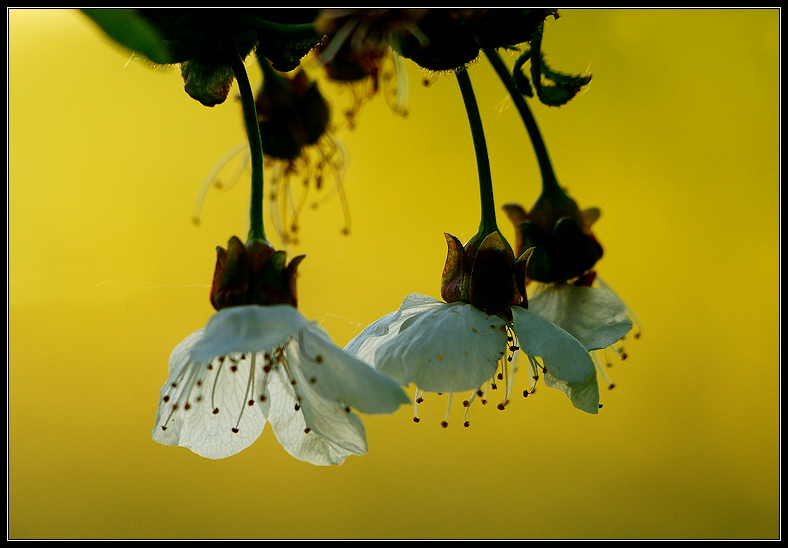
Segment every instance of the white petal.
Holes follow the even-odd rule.
[[[260,435],[266,423],[265,412],[266,403],[258,401],[263,376],[260,361],[255,357],[229,356],[222,361],[198,362],[190,359],[190,349],[203,338],[205,330],[201,329],[189,336],[177,346],[171,354],[169,366],[169,378],[161,390],[159,407],[152,435],[153,439],[163,444],[187,447],[200,456],[213,459],[224,458],[235,454],[251,445]]]
[[[457,302],[432,307],[411,318],[401,331],[378,347],[375,357],[376,369],[389,376],[402,385],[413,383],[423,390],[438,392],[456,392],[476,389],[492,377],[506,349],[505,323],[500,317],[487,315],[467,303]]]
[[[595,350],[605,348],[620,340],[632,327],[632,322],[628,316],[626,306],[615,294],[596,287],[580,287],[569,284],[543,286],[528,300],[528,310],[548,320],[568,332],[581,342],[587,350]]]
[[[592,414],[597,414],[599,409],[599,390],[597,380],[595,376],[590,377],[584,383],[568,383],[553,376],[548,368],[544,375],[544,379],[546,386],[563,391],[572,402],[575,407]]]
[[[317,393],[324,398],[358,410],[364,413],[393,413],[401,405],[409,402],[409,398],[398,384],[388,377],[333,344],[327,332],[316,324],[310,324],[302,330],[288,348],[289,366],[293,369],[299,368],[303,376]]]
[[[316,465],[332,465],[341,464],[349,454],[364,454],[367,450],[366,438],[363,424],[358,416],[349,412],[342,406],[324,399],[317,395],[302,376],[295,374],[295,385],[290,383],[290,377],[286,375],[283,365],[278,365],[281,374],[272,375],[269,391],[270,401],[269,419],[276,438],[289,454],[298,459]]]
[[[280,347],[303,326],[309,322],[295,308],[285,305],[260,306],[256,304],[225,308],[214,314],[209,321],[203,338],[191,349],[192,358],[197,361],[205,361],[234,352],[249,353],[264,352]]]
[[[415,293],[407,295],[398,310],[390,313],[369,325],[361,333],[355,337],[345,346],[345,350],[352,355],[374,367],[375,353],[379,346],[399,333],[403,324],[410,319],[422,312],[443,304],[442,301],[423,295]]]
[[[514,329],[520,349],[529,356],[541,358],[546,369],[551,378],[549,385],[563,390],[575,406],[590,413],[597,413],[599,399],[595,365],[590,355],[580,342],[565,331],[539,316],[521,307],[515,306],[512,309]]]

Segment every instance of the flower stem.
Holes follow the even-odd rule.
[[[494,232],[499,231],[496,220],[492,181],[488,152],[481,119],[478,106],[469,76],[466,70],[457,70],[456,74],[468,117],[476,156],[479,182],[481,209],[481,219],[478,235],[483,238]]]
[[[537,159],[542,178],[543,193],[552,193],[565,194],[558,182],[550,160],[546,145],[543,139],[537,123],[524,97],[516,87],[511,73],[496,50],[487,48],[483,51],[490,61],[494,69],[507,89],[520,115],[528,133]]]
[[[239,88],[244,119],[250,150],[251,164],[250,224],[248,238],[249,242],[257,240],[266,240],[263,217],[264,185],[263,160],[263,150],[254,97],[244,63],[233,43],[228,56]]]

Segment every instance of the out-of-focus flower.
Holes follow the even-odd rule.
[[[264,78],[263,84],[255,100],[264,154],[269,170],[269,194],[272,217],[276,230],[284,243],[297,243],[300,212],[309,199],[310,192],[323,192],[322,200],[337,194],[343,207],[345,221],[342,231],[346,235],[350,230],[348,209],[343,187],[346,162],[346,154],[341,142],[335,137],[331,125],[331,108],[314,81],[302,70],[297,70],[291,78],[264,66],[263,70]],[[312,200],[312,206],[316,208],[320,200]],[[327,184],[333,183],[332,187],[326,188]]]
[[[274,8],[145,8],[141,9],[94,9],[82,10],[115,41],[146,57],[154,63],[179,65],[187,94],[207,107],[212,107],[225,101],[234,80],[234,73],[231,65],[233,56],[244,59],[254,51],[261,57],[267,58],[278,70],[289,71],[297,67],[302,59],[322,38],[312,25],[317,12],[313,10]]]
[[[170,358],[169,377],[161,390],[159,407],[152,437],[162,444],[183,446],[204,457],[215,459],[231,456],[251,445],[261,434],[266,422],[270,422],[277,439],[292,456],[315,465],[341,464],[349,454],[363,454],[368,450],[363,422],[351,409],[366,413],[391,413],[409,399],[395,382],[333,344],[325,330],[304,318],[296,309],[295,276],[300,256],[287,265],[283,252],[275,250],[265,242],[255,242],[245,245],[233,237],[227,249],[218,248],[217,265],[211,292],[211,301],[218,310],[205,327],[190,335],[176,347]]]
[[[504,408],[509,400],[514,372],[509,366],[517,350],[527,355],[532,378],[537,379],[541,371],[547,385],[564,391],[575,406],[589,413],[598,413],[599,399],[595,365],[586,347],[564,330],[525,308],[523,277],[517,272],[523,272],[528,260],[528,252],[515,260],[511,249],[499,232],[493,232],[480,241],[472,239],[464,248],[454,236],[446,235],[449,249],[443,274],[442,295],[446,302],[418,294],[407,295],[399,309],[374,322],[348,343],[345,349],[405,386],[413,382],[418,390],[442,393],[473,391],[471,397],[465,402],[466,408],[500,367],[498,378],[506,380],[506,396],[498,408]],[[607,325],[591,330],[588,338],[599,344],[610,344],[621,337],[620,326]]]
[[[424,69],[440,72],[462,69],[478,57],[481,49],[510,48],[522,43],[529,42],[534,34],[548,16],[558,17],[556,9],[538,8],[518,8],[514,9],[488,8],[437,8],[428,10],[418,22],[418,33],[412,33],[392,46],[403,56],[412,60]]]
[[[349,210],[343,188],[346,163],[346,155],[343,145],[335,136],[331,126],[331,107],[321,92],[316,81],[312,80],[303,69],[297,69],[291,77],[277,72],[262,59],[263,81],[255,100],[267,174],[266,182],[272,223],[283,244],[298,243],[299,215],[315,192],[320,193],[311,202],[311,207],[318,207],[321,202],[337,195],[343,208],[345,222],[340,232],[347,234],[350,230]],[[201,187],[194,215],[195,222],[199,222],[200,211],[209,187],[230,188],[238,180],[249,160],[248,144],[244,143],[233,150],[212,169]],[[239,155],[243,154],[229,179],[219,179],[219,173]]]
[[[391,9],[387,8],[359,9],[340,8],[336,9],[322,9],[315,22],[315,29],[325,35],[323,41],[315,48],[317,63],[322,66],[328,80],[348,85],[353,99],[345,114],[350,127],[354,127],[356,115],[367,102],[382,92],[391,108],[400,115],[406,115],[408,84],[407,77],[401,58],[391,48],[409,36],[419,36],[418,23],[428,10],[422,9]]]

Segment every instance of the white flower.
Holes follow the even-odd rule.
[[[623,349],[623,342],[626,335],[636,326],[634,337],[638,338],[640,334],[640,327],[633,312],[624,302],[599,276],[594,276],[594,286],[579,286],[567,283],[547,284],[536,282],[532,284],[529,300],[529,310],[565,330],[577,339],[590,351],[599,371],[610,389],[614,386],[606,378],[596,351],[605,351],[609,349],[625,360],[626,353]]]
[[[477,389],[492,378],[499,366],[506,364],[507,354],[519,350],[528,356],[530,366],[543,370],[546,384],[564,391],[575,407],[590,413],[598,413],[599,397],[595,365],[588,348],[564,330],[529,310],[519,306],[511,306],[506,309],[511,315],[511,321],[504,320],[501,316],[487,314],[464,302],[446,303],[424,295],[412,294],[405,298],[400,308],[368,326],[345,347],[347,351],[370,364],[402,385],[413,383],[420,389],[433,392],[458,392]],[[611,344],[620,338],[620,333],[608,325],[601,329],[588,326],[586,336],[596,344]]]
[[[580,286],[572,284],[548,284],[534,283],[529,299],[529,310],[565,330],[577,339],[587,350],[596,350],[603,349],[618,341],[631,330],[632,324],[626,306],[617,295],[600,287]]]
[[[224,308],[213,316],[206,327],[190,335],[175,348],[170,359],[168,381],[161,389],[159,409],[152,435],[159,443],[183,446],[204,457],[215,459],[231,456],[251,445],[261,434],[267,421],[271,423],[276,438],[292,456],[317,465],[340,464],[348,454],[363,454],[368,450],[362,420],[350,408],[366,413],[391,413],[409,400],[402,389],[393,381],[334,345],[325,330],[307,320],[290,305],[245,305]]]

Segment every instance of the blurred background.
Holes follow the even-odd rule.
[[[553,69],[594,75],[591,85],[568,105],[553,109],[531,102],[561,182],[583,206],[603,210],[595,232],[607,250],[597,269],[639,316],[644,333],[607,372],[616,389],[602,392],[602,411],[594,417],[574,409],[562,393],[540,386],[532,398],[515,398],[505,411],[474,403],[465,429],[457,398],[446,429],[440,428],[447,400],[428,397],[416,425],[407,406],[394,415],[365,417],[370,451],[337,467],[317,467],[295,460],[277,444],[269,428],[250,449],[216,462],[152,441],[150,435],[171,349],[186,336],[204,325],[213,311],[207,299],[217,246],[247,231],[248,178],[229,190],[208,192],[198,227],[191,220],[198,192],[209,169],[245,137],[237,101],[207,109],[185,94],[178,70],[156,70],[110,42],[77,10],[8,10],[9,227],[8,536],[16,539],[71,538],[447,538],[744,538],[779,538],[779,11],[775,9],[662,10],[561,10],[561,18],[547,21],[543,48]],[[478,190],[472,144],[457,84],[451,75],[426,75],[408,60],[408,116],[397,115],[379,95],[358,114],[356,128],[336,131],[348,154],[344,188],[350,213],[351,233],[344,237],[341,201],[335,197],[301,215],[300,243],[289,248],[291,255],[306,253],[299,277],[300,309],[344,345],[367,324],[394,309],[412,291],[438,296],[447,231],[466,241],[478,228]],[[470,69],[487,135],[497,202],[530,205],[540,191],[537,167],[522,123],[487,61],[482,58]],[[347,89],[320,81],[338,116],[351,99]],[[514,231],[502,212],[498,223],[513,243]]]

